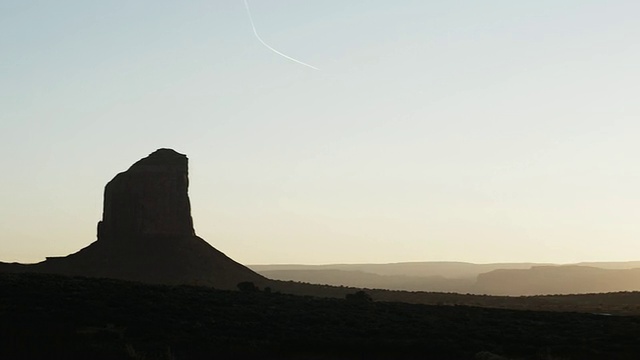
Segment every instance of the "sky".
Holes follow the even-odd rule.
[[[255,36],[243,1],[58,1],[0,0],[0,261],[34,262],[75,252],[96,240],[96,224],[101,219],[103,188],[109,180],[158,148],[167,147],[189,156],[190,196],[196,233],[235,260],[245,264],[389,263],[406,261],[535,262],[623,261],[640,259],[640,141],[640,29],[638,1],[543,0],[527,1],[247,0],[259,37],[279,52],[320,69],[314,70],[272,52]]]

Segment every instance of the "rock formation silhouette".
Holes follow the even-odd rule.
[[[146,158],[139,160],[126,171],[119,174],[105,186],[103,218],[98,224],[98,240],[109,241],[120,241],[148,237],[184,237],[195,236],[190,209],[190,204],[187,192],[188,188],[188,161],[186,156],[169,149],[159,149]]]
[[[115,176],[105,187],[103,217],[98,224],[97,240],[84,249],[65,257],[52,257],[38,264],[0,264],[0,272],[36,272],[68,275],[111,278],[161,284],[184,284],[205,285],[223,289],[235,289],[239,282],[252,282],[258,285],[268,283],[267,279],[231,259],[197,236],[193,228],[188,191],[188,158],[170,149],[160,149],[135,163],[126,171]]]

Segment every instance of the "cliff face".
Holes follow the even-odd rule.
[[[188,168],[187,157],[170,149],[159,149],[147,157],[137,162],[126,171],[119,174],[105,186],[103,218],[98,224],[98,232],[97,236],[99,241],[120,241],[150,237],[168,237],[195,236],[190,210],[190,204],[188,196]]]
[[[169,149],[160,149],[130,166],[128,170],[117,175],[105,186],[103,216],[98,225],[98,240],[76,253],[63,257],[49,258],[41,263],[30,265],[0,263],[0,272],[34,272],[81,276],[112,278],[160,284],[189,284],[206,285],[224,289],[235,289],[238,282],[249,281],[262,286],[270,281],[231,259],[194,234],[188,194],[188,161],[186,156]]]

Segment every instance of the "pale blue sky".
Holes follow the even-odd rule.
[[[254,37],[242,0],[212,1],[0,1],[0,257],[0,261],[38,261],[46,256],[70,254],[95,240],[95,226],[101,216],[103,187],[114,175],[161,146],[189,155],[193,214],[197,233],[217,248],[242,263],[313,263],[453,260],[477,262],[520,261],[561,262],[640,259],[640,169],[637,158],[640,148],[640,44],[640,4],[636,1],[425,1],[249,0],[259,35],[278,51],[322,69],[316,72],[270,52]]]

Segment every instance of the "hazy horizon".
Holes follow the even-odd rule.
[[[0,163],[0,261],[35,262],[76,252],[96,239],[96,223],[101,219],[103,188],[115,175],[160,147],[172,148],[189,157],[190,197],[196,233],[225,254],[243,264],[289,264],[385,263],[423,261],[576,263],[586,261],[631,261],[639,259],[640,169],[635,154],[640,153],[640,105],[635,96],[640,90],[639,2],[617,0],[602,2],[563,0],[522,3],[493,0],[480,2],[285,0],[274,2],[248,0],[257,32],[266,43],[284,54],[320,69],[314,70],[272,52],[256,38],[242,0],[177,2],[57,2],[0,0]]]

